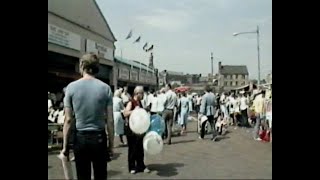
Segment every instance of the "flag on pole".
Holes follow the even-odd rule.
[[[126,38],[127,39],[128,39],[132,37],[132,31],[131,29],[129,33]]]
[[[143,47],[143,50],[145,50],[148,45],[147,41]]]
[[[148,52],[150,51],[153,50],[154,45],[152,45],[145,51]]]
[[[132,43],[136,43],[140,42],[141,36],[140,36]]]

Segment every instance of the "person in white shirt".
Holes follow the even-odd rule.
[[[248,107],[248,103],[249,103],[244,91],[241,91],[240,94],[240,105],[241,117],[241,121],[242,121],[241,125],[245,127],[249,127],[250,126],[248,122],[248,115],[247,111]]]
[[[254,139],[259,141],[261,140],[259,136],[259,131],[261,124],[261,120],[264,119],[265,101],[265,91],[261,91],[261,93],[256,96],[253,102],[253,106],[255,110],[256,121],[253,133]]]
[[[144,98],[140,101],[143,108],[146,109],[147,109],[148,95],[146,92],[144,92],[143,97]]]
[[[164,104],[166,100],[165,89],[166,88],[162,88],[159,92],[157,96],[158,101],[158,105],[157,106],[159,115],[162,116],[162,114],[164,110]]]
[[[229,104],[228,102],[229,106],[229,114],[230,116],[229,121],[230,125],[232,125],[236,124],[235,121],[235,117],[234,119],[235,113],[235,107],[236,101],[234,97],[236,96],[233,94],[232,93],[229,97],[229,102],[228,100]]]
[[[192,106],[193,103],[192,96],[190,91],[189,90],[187,97],[189,101],[189,111],[188,109],[189,114],[193,111],[193,107],[192,109],[193,105]]]
[[[167,84],[166,87],[166,100],[164,104],[165,110],[164,108],[163,115],[162,115],[166,125],[166,131],[164,134],[164,139],[167,134],[167,142],[169,146],[171,143],[171,138],[174,114],[174,109],[177,105],[177,96],[175,92],[173,92],[172,87],[170,84]]]
[[[158,103],[159,99],[158,96],[158,92],[155,92],[151,99],[148,98],[150,105],[149,103],[150,109],[150,113],[151,115],[156,114],[158,114],[158,107],[159,101]]]
[[[237,95],[235,95],[233,106],[234,106],[234,125],[238,126],[240,121],[241,121],[240,105],[240,97]]]
[[[228,97],[228,93],[224,92],[220,98],[220,108],[223,113],[225,118],[228,118],[229,117],[228,108],[227,110]]]
[[[149,92],[148,96],[147,97],[147,107],[152,108],[150,106],[154,96],[154,92],[155,92],[152,88]]]
[[[123,115],[124,109],[123,100],[119,97],[121,96],[121,92],[120,90],[116,90],[114,93],[113,102],[113,108],[114,126],[114,130],[115,136],[119,136],[119,138],[122,146],[127,144],[123,141],[123,137],[125,133],[124,131],[125,127],[124,128],[125,122]]]
[[[196,97],[196,111],[198,115],[199,112],[201,103],[202,97],[198,94]]]
[[[123,93],[121,94],[121,98],[123,102],[125,108],[127,104],[131,99],[131,97],[130,94],[128,92],[128,87],[124,87],[122,91],[122,87],[119,92]]]

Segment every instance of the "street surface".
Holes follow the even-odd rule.
[[[108,164],[108,179],[272,179],[272,144],[262,142],[254,141],[252,137],[252,129],[248,129],[229,127],[230,133],[227,133],[224,138],[220,138],[217,142],[210,141],[210,135],[206,135],[205,140],[199,140],[196,131],[196,122],[188,122],[188,134],[184,136],[177,136],[172,138],[172,145],[165,145],[163,150],[160,154],[152,156],[145,154],[145,162],[151,171],[149,174],[141,173],[133,175],[128,173],[127,164],[127,147],[119,147],[115,148],[115,153],[114,160]],[[60,160],[56,157],[58,152],[48,152],[48,179],[64,179],[63,171]],[[117,136],[115,144],[118,144],[118,138]],[[75,168],[73,163],[74,176],[75,174]]]

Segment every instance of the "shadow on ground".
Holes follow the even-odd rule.
[[[60,151],[62,150],[51,150],[53,151],[48,151],[48,155],[56,155],[60,154]]]
[[[115,160],[119,158],[121,153],[114,153],[112,159],[113,160]]]
[[[229,139],[231,137],[227,136],[220,136],[216,138],[217,143],[218,142],[224,139]]]
[[[152,164],[148,165],[148,168],[152,171],[156,171],[158,176],[165,177],[170,177],[174,176],[178,174],[178,172],[177,168],[179,167],[183,167],[185,165],[181,163],[169,163],[167,164]]]
[[[196,141],[194,140],[184,140],[182,141],[176,141],[178,142],[173,141],[172,144],[188,143]]]
[[[110,177],[115,176],[121,174],[121,172],[119,171],[108,170],[107,173],[107,177]]]

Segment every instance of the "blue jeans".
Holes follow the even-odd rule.
[[[105,131],[78,131],[75,136],[74,143],[74,150],[75,160],[77,175],[78,180],[91,180],[91,164],[92,162],[94,173],[94,180],[107,180],[107,160],[109,155],[107,151],[107,137]]]

